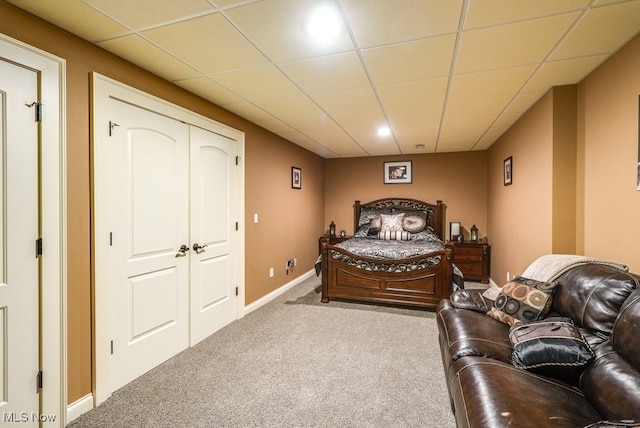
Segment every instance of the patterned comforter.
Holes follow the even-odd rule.
[[[365,238],[355,238],[349,239],[338,244],[336,246],[356,255],[366,257],[382,260],[390,260],[405,259],[423,255],[438,251],[442,251],[444,247],[443,243],[434,236],[434,239],[427,239],[403,241],[389,240],[384,240]]]

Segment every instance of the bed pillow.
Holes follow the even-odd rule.
[[[543,282],[517,276],[510,282],[503,286],[494,302],[493,307],[486,313],[491,317],[508,325],[512,325],[524,322],[530,322],[540,320],[546,316],[551,306],[553,295],[558,284],[556,281],[550,282]]]
[[[404,240],[402,241],[410,240],[411,235],[409,232],[405,231],[380,231],[378,235],[378,239],[387,240]]]
[[[379,217],[375,217],[370,220],[369,225],[368,233],[366,233],[370,236],[376,236],[381,230],[381,218]]]
[[[405,215],[402,221],[402,225],[404,230],[411,233],[418,233],[424,230],[426,226],[426,220],[424,217],[416,215]]]
[[[595,358],[594,353],[581,333],[569,317],[550,317],[545,320],[512,326],[509,333],[509,339],[513,347],[511,361],[513,366],[543,375],[566,381],[571,383],[575,383],[583,368]]]
[[[405,213],[401,213],[397,214],[380,214],[381,222],[381,231],[403,231],[402,223]]]

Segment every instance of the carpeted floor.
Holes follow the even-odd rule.
[[[72,422],[69,427],[411,427],[456,427],[451,413],[438,345],[435,315],[431,312],[340,302],[320,303],[320,295],[314,290],[321,282],[315,276],[306,280],[273,301],[224,328],[197,345],[185,351],[115,392],[106,402]]]

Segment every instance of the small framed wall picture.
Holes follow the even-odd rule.
[[[412,183],[412,161],[399,161],[395,162],[384,162],[383,172],[384,176],[384,184],[397,184]]]
[[[512,156],[509,156],[511,157],[506,158],[503,163],[503,178],[504,186],[512,185],[513,181],[513,165]]]
[[[291,187],[294,189],[301,189],[302,176],[302,172],[301,168],[293,166],[292,165],[291,172]]]

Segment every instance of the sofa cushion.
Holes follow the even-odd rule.
[[[485,298],[479,290],[468,289],[461,289],[463,290],[458,290],[451,294],[450,299],[453,306],[459,309],[468,309],[485,313],[489,310],[493,303],[489,299]]]
[[[555,282],[542,282],[518,276],[510,282],[503,286],[494,303],[494,307],[487,313],[490,317],[509,325],[513,325],[522,322],[529,322],[538,320],[545,317],[551,307],[552,299],[557,283]]]
[[[614,324],[614,327],[610,339],[614,349],[639,370],[640,368],[640,287],[630,296],[622,307],[619,315]]]
[[[607,341],[594,350],[595,358],[592,363],[587,366],[580,377],[579,386],[585,396],[602,415],[604,419],[640,419],[640,376],[640,371],[614,349],[611,343]]]
[[[449,300],[442,300],[438,307],[436,316],[440,337],[440,343],[443,362],[446,368],[451,362],[467,356],[479,356],[502,361],[510,363],[512,349],[508,336],[508,326],[497,321],[491,319],[481,312],[455,308]]]
[[[569,318],[547,318],[546,320],[538,321],[514,326],[510,329],[509,338],[513,346],[512,361],[513,365],[536,373],[564,380],[571,383],[576,383],[579,375],[583,369],[594,357],[593,352],[582,335]]]
[[[572,318],[577,326],[581,326],[607,334],[611,333],[613,325],[622,305],[638,285],[638,277],[633,274],[607,266],[593,264],[578,266],[561,275],[558,279],[558,286],[552,304],[553,309],[562,315]]]
[[[516,368],[507,363],[480,357],[466,357],[453,362],[448,371],[449,387],[454,408],[457,427],[516,427],[521,428],[558,427],[580,427],[604,419],[578,389],[559,381]]]

